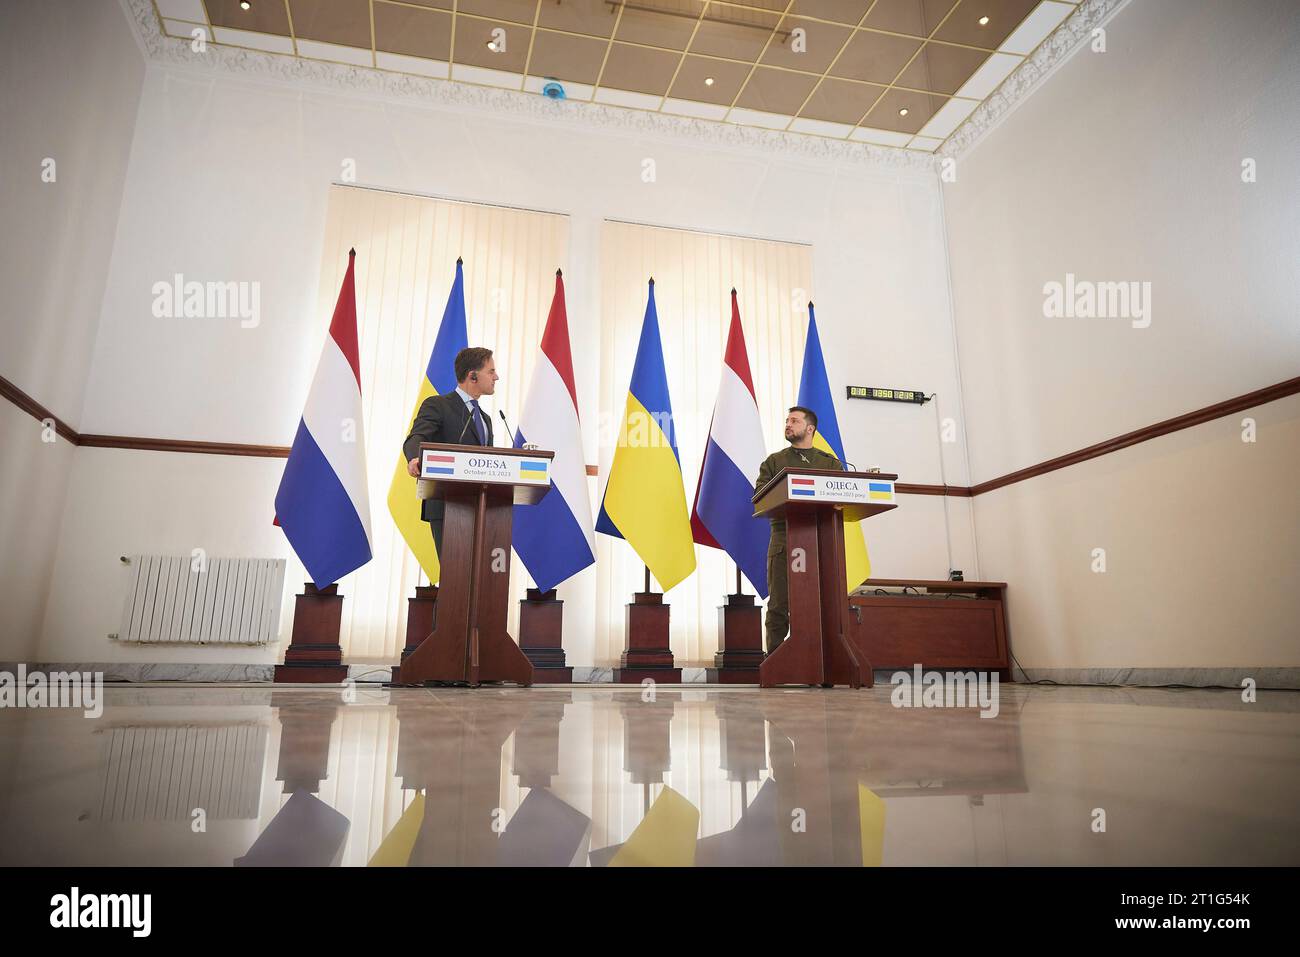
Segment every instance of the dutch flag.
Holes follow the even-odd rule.
[[[694,542],[727,551],[761,597],[768,597],[766,557],[770,529],[768,520],[753,517],[753,486],[766,453],[738,307],[736,292],[733,288],[731,322],[725,351],[720,385],[691,518]]]
[[[365,460],[354,281],[355,253],[353,249],[318,366],[275,499],[276,519],[317,588],[324,588],[368,562],[372,556],[369,504]]]
[[[584,454],[582,446],[562,276],[557,269],[554,298],[542,338],[539,354],[514,440],[515,448],[529,443],[555,452],[550,471],[551,489],[537,504],[513,507],[513,548],[540,590],[548,590],[595,562],[594,536]]]

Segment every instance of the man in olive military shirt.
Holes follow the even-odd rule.
[[[789,410],[785,424],[784,438],[791,443],[790,447],[767,457],[761,465],[755,487],[756,492],[764,486],[784,467],[840,470],[844,467],[835,456],[813,447],[813,439],[817,425],[817,415],[810,409],[796,405]],[[788,564],[786,552],[786,521],[780,517],[769,518],[771,528],[767,558],[769,595],[765,621],[767,651],[769,655],[784,641],[789,629],[788,582]]]

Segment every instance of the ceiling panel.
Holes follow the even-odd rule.
[[[896,85],[910,88],[949,94],[955,93],[988,58],[990,54],[986,51],[928,42],[897,79]]]
[[[887,87],[880,85],[853,82],[829,77],[823,80],[801,111],[800,116],[832,122],[855,124],[867,113]]]
[[[810,17],[850,25],[857,25],[871,5],[871,0],[793,0],[789,11],[791,15]]]
[[[890,88],[863,121],[863,125],[878,129],[915,133],[947,102],[945,97]],[[902,114],[903,109],[907,110],[906,115]]]
[[[601,86],[641,93],[662,95],[666,93],[681,56],[675,53],[651,49],[615,42],[611,46],[603,75],[600,81]]]
[[[607,41],[591,37],[579,37],[539,30],[534,41],[529,70],[530,75],[554,78],[558,80],[594,84],[599,76],[600,68],[608,45]]]
[[[760,56],[781,20],[781,16],[759,11],[729,7],[719,7],[716,11],[712,5],[708,14],[701,23],[690,48],[691,52],[725,57],[753,62]]]
[[[215,26],[225,26],[235,29],[288,36],[290,32],[288,14],[283,0],[276,2],[259,2],[254,4],[246,11],[240,8],[238,0],[204,0],[210,22]]]
[[[830,70],[830,75],[872,82],[890,84],[921,47],[924,42],[915,38],[863,31],[858,31]]]
[[[744,88],[736,105],[742,108],[794,116],[817,83],[817,77],[759,66],[755,70]]]
[[[1038,0],[964,0],[932,35],[935,39],[996,49],[1038,4]],[[988,24],[980,25],[979,19],[988,16]]]
[[[377,50],[443,61],[448,60],[450,53],[451,17],[449,13],[433,9],[416,9],[415,7],[376,3],[374,7],[375,40]]]
[[[639,0],[634,4],[627,4],[619,20],[615,37],[619,40],[685,51],[706,4],[697,0]]]
[[[611,36],[615,24],[616,12],[606,0],[545,0],[540,4],[538,25],[547,28],[607,38]]]
[[[956,5],[956,0],[877,0],[862,24],[864,28],[924,37],[929,37]]]
[[[505,21],[532,26],[538,7],[537,0],[459,0],[456,9],[458,14],[462,13],[497,21]]]
[[[371,49],[370,5],[368,0],[288,0],[292,18],[293,33],[296,37],[336,44],[367,49]],[[253,3],[254,7],[262,6],[263,1]]]
[[[828,24],[800,18],[787,17],[781,21],[780,29],[760,61],[765,64],[819,74],[824,72],[853,33],[852,27]],[[804,31],[801,43],[795,43],[797,29]]]
[[[514,22],[486,20],[469,17],[457,17],[455,21],[455,36],[454,59],[456,63],[463,63],[494,70],[522,74],[527,57],[532,30]],[[496,42],[494,30],[504,30],[504,44],[495,50],[488,47],[489,42]]]
[[[673,84],[670,95],[675,98],[693,100],[699,102],[731,106],[750,72],[750,66],[691,55],[687,55],[684,60]],[[705,82],[711,78],[715,81],[711,84]]]

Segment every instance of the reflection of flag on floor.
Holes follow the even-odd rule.
[[[859,782],[858,786],[859,804],[859,816],[862,862],[863,867],[881,867],[883,856],[883,843],[886,809],[884,801],[872,791]]]
[[[549,590],[595,561],[594,536],[581,436],[562,276],[557,269],[554,296],[514,443],[515,447],[532,444],[555,452],[550,468],[551,489],[537,504],[513,508],[513,542],[515,551],[540,589]],[[546,461],[521,462],[521,478],[546,478]]]
[[[819,420],[813,442],[814,446],[835,455],[843,464],[846,460],[816,324],[813,304],[809,302],[809,322],[797,404],[813,410]],[[851,591],[870,576],[870,563],[861,522],[845,520],[844,525],[844,538],[847,590]]]
[[[456,388],[454,361],[456,354],[468,345],[462,261],[458,258],[454,282],[446,304],[435,342],[413,407],[410,423],[414,421],[424,400],[432,396],[448,394]],[[439,581],[440,565],[429,527],[421,518],[421,501],[416,494],[416,479],[409,474],[404,452],[400,451],[388,495],[388,507],[397,528],[431,583]]]
[[[630,836],[607,863],[611,867],[689,867],[694,865],[700,812],[689,800],[666,785]]]
[[[425,797],[423,793],[417,793],[394,827],[385,837],[368,863],[368,867],[407,867],[416,840],[423,822],[425,807]]]
[[[316,372],[275,499],[276,520],[317,587],[324,588],[368,562],[372,558],[368,493],[365,458],[354,281],[355,250],[349,253],[349,262]]]
[[[725,550],[744,573],[760,596],[767,597],[766,553],[771,525],[765,518],[754,518],[751,500],[754,482],[766,453],[735,292],[732,289],[731,318],[720,383],[691,518],[692,533],[697,543]]]
[[[684,579],[696,568],[694,549],[673,420],[654,297],[654,284],[651,278],[646,311],[617,444],[596,525],[596,531],[627,540],[666,592]]]
[[[232,863],[237,867],[325,867],[338,866],[345,850],[350,823],[348,819],[317,797],[305,791],[295,791],[289,798],[243,857],[237,858]]]

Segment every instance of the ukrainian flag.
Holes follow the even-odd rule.
[[[454,282],[446,304],[439,329],[413,409],[406,434],[408,434],[422,403],[429,397],[448,393],[455,390],[454,359],[458,352],[468,347],[468,343],[462,260],[458,258]],[[404,452],[400,452],[388,494],[388,507],[398,530],[415,556],[432,584],[440,580],[440,564],[429,527],[421,518],[421,501],[416,494],[416,479],[409,474]]]
[[[809,321],[797,404],[812,409],[819,420],[813,442],[814,446],[835,455],[843,464],[846,460],[816,324],[813,304],[809,302]],[[859,521],[845,521],[844,528],[847,591],[851,591],[870,576],[870,564],[864,534]]]
[[[672,413],[654,297],[654,280],[650,280],[647,307],[619,436],[596,525],[596,531],[626,539],[666,592],[689,576],[697,566],[679,456],[675,441]]]

